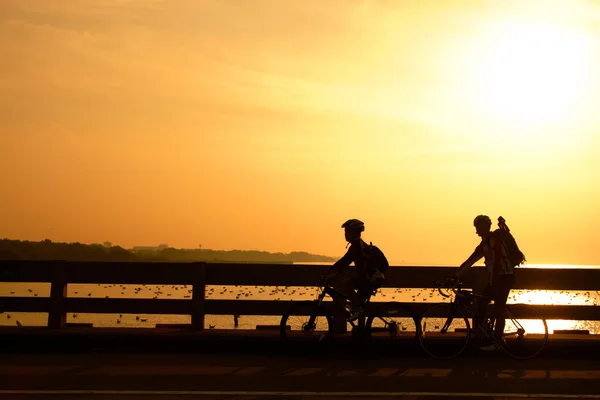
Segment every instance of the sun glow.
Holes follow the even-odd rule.
[[[503,21],[485,28],[485,33],[478,40],[477,52],[472,79],[474,105],[479,116],[489,121],[525,124],[556,124],[572,122],[578,110],[585,106],[586,91],[591,77],[591,69],[589,60],[590,44],[588,37],[584,34],[562,27],[532,22]]]

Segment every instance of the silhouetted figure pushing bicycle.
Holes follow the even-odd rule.
[[[474,319],[474,328],[476,333],[484,329],[487,304],[493,299],[495,324],[493,342],[489,345],[481,347],[482,350],[496,350],[503,346],[503,333],[505,322],[504,310],[510,291],[515,284],[514,263],[509,256],[508,250],[499,230],[491,231],[492,220],[486,215],[479,215],[473,220],[477,235],[481,237],[481,241],[469,258],[460,266],[456,274],[456,279],[460,278],[472,265],[483,257],[488,272],[489,280],[480,297],[476,301],[476,311]],[[500,216],[499,221],[503,224],[504,220]]]

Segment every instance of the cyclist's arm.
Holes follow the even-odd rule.
[[[459,268],[456,273],[457,278],[461,276],[473,265],[483,257],[482,247],[480,243],[466,261],[463,262]]]
[[[330,268],[330,272],[334,273],[338,273],[343,269],[349,267],[353,260],[352,248],[350,248],[343,257],[334,263]]]

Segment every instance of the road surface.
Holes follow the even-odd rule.
[[[335,398],[368,399],[473,398],[600,398],[600,360],[571,359],[546,357],[525,361],[512,360],[501,354],[493,354],[475,357],[462,357],[452,360],[435,360],[423,357],[371,356],[364,354],[307,355],[211,354],[164,354],[91,353],[87,354],[3,354],[0,363],[0,399],[86,399],[91,398],[114,399],[238,399],[287,398],[316,400]]]

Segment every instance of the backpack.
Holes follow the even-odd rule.
[[[506,224],[504,219],[501,215],[498,219],[498,224],[499,228],[494,232],[503,242],[507,248],[508,258],[510,262],[512,267],[517,267],[526,261],[525,256],[518,246],[514,238]]]
[[[369,255],[367,261],[368,268],[373,270],[376,269],[383,273],[388,269],[389,263],[383,252],[376,246],[371,243],[369,245]]]

